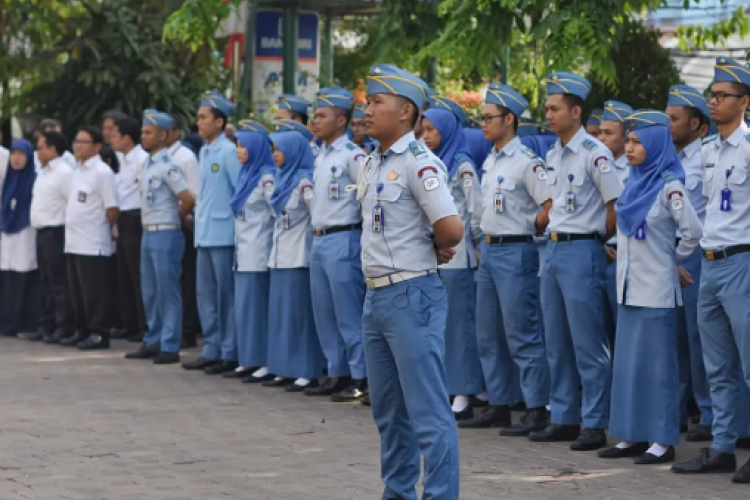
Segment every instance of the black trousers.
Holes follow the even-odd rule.
[[[39,328],[46,333],[51,333],[57,330],[64,336],[73,332],[73,311],[69,293],[66,263],[64,252],[65,226],[41,228],[37,230],[37,258],[39,271],[40,305]]]
[[[118,300],[120,316],[122,327],[132,334],[147,331],[147,325],[142,297],[140,274],[140,263],[142,232],[141,210],[121,211],[117,224],[119,233],[117,244],[118,292]]]
[[[74,325],[76,330],[88,333],[96,333],[104,336],[108,336],[111,320],[109,309],[111,303],[109,291],[112,285],[110,280],[111,264],[111,257],[67,254],[67,265],[70,294],[74,312]]]
[[[39,275],[38,270],[25,272],[7,271],[0,271],[0,334],[10,336],[20,333],[28,333],[36,331],[38,327],[39,295],[38,283]]]
[[[201,331],[201,326],[197,306],[197,290],[196,286],[197,264],[196,249],[194,243],[194,229],[182,227],[185,238],[185,250],[183,254],[182,265],[181,284],[183,308],[183,339],[186,341],[195,341],[197,336]]]

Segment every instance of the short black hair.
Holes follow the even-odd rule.
[[[62,128],[61,122],[59,120],[52,118],[43,118],[39,123],[37,130],[40,133],[45,131],[51,128]]]
[[[171,115],[173,120],[171,124],[171,130],[178,130],[182,131],[184,128],[185,122],[181,115],[175,114],[176,115]]]
[[[292,118],[300,120],[303,125],[307,126],[309,121],[309,118],[307,114],[294,111],[290,111],[291,113]]]
[[[141,133],[141,124],[135,119],[126,115],[124,118],[116,119],[115,121],[115,125],[122,136],[129,136],[134,144],[139,144]]]
[[[416,125],[421,116],[421,109],[417,106],[415,102],[408,98],[402,96],[398,96],[402,105],[410,104],[413,108],[413,113],[411,119],[411,128],[413,129]]]
[[[699,131],[702,126],[709,124],[709,119],[700,111],[694,107],[686,107],[687,112],[689,120],[698,119],[699,121],[699,125],[697,129]]]
[[[228,118],[224,113],[219,110],[215,108],[210,108],[210,111],[215,119],[220,119],[222,120],[221,131],[225,130],[228,123]]]
[[[102,121],[109,119],[113,120],[115,122],[128,116],[127,114],[119,110],[110,110],[103,113],[102,117]]]
[[[736,94],[743,96],[745,96],[750,95],[750,89],[747,85],[739,83],[733,82],[729,82]]]
[[[84,125],[78,128],[78,132],[82,131],[87,133],[91,137],[93,144],[103,144],[104,140],[103,135],[101,131],[98,127],[90,125]]]
[[[350,122],[351,118],[351,113],[352,115],[351,109],[339,107],[333,107],[333,108],[336,118],[343,117],[346,119],[346,123],[348,124]]]
[[[517,132],[519,124],[519,120],[518,116],[509,109],[509,108],[495,104],[492,104],[498,108],[499,112],[503,115],[511,115],[513,118],[512,124],[514,132]]]
[[[119,161],[115,152],[109,145],[104,145],[101,149],[99,155],[104,162],[109,165],[113,172],[117,174],[120,168]]]
[[[563,100],[571,111],[575,107],[580,107],[582,111],[584,107],[584,100],[580,97],[576,95],[570,94],[563,94]]]
[[[68,143],[67,139],[61,132],[53,131],[41,131],[39,135],[40,137],[44,137],[46,145],[50,147],[54,147],[58,156],[62,156],[68,147]]]

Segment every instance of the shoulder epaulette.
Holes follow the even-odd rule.
[[[704,145],[714,141],[715,140],[717,135],[715,134],[713,135],[707,136],[704,140],[703,138],[702,144]],[[746,137],[747,139],[747,136]]]
[[[588,150],[591,151],[595,150],[598,146],[598,144],[592,140],[590,139],[586,139],[582,142],[582,146]]]
[[[346,147],[350,150],[354,151],[356,149],[356,145],[350,141],[346,143]]]
[[[473,165],[473,162],[469,156],[464,153],[460,152],[454,156],[454,159],[459,165],[463,163],[472,163]]]
[[[427,156],[427,152],[425,148],[419,143],[415,141],[411,141],[409,145],[409,149],[415,157],[419,158]]]
[[[672,172],[668,171],[663,171],[660,175],[665,182],[666,183],[668,183],[672,181],[678,180],[678,179]]]
[[[524,145],[522,145],[520,149],[522,153],[529,157],[530,159],[535,160],[539,159],[538,155],[531,149]]]
[[[745,139],[749,142],[750,142],[750,133],[749,133],[745,135]]]
[[[555,148],[556,142],[554,142],[549,146],[548,151],[552,151]]]

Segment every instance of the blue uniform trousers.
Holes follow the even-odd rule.
[[[709,385],[714,418],[712,427],[713,439],[712,448],[719,452],[734,453],[736,440],[746,423],[739,422],[737,405],[740,399],[739,387],[742,383],[750,387],[750,305],[750,253],[741,253],[716,261],[703,260],[698,302],[698,322],[703,350],[705,367]]]
[[[615,261],[608,264],[606,270],[606,302],[604,310],[604,324],[611,347],[615,347],[615,336],[617,328],[618,309],[617,300],[617,285],[616,281],[617,267],[617,262]]]
[[[534,243],[488,245],[482,255],[479,270],[477,317],[477,331],[480,357],[490,403],[494,405],[509,405],[519,400],[517,386],[519,379],[524,402],[530,409],[545,406],[549,401],[549,371],[546,357],[538,305],[539,301],[538,252]]]
[[[140,272],[142,293],[149,330],[144,337],[144,344],[150,347],[157,348],[163,352],[176,353],[180,351],[182,332],[182,301],[180,283],[182,255],[184,251],[185,239],[180,229],[160,231],[144,231],[141,243],[141,259]]]
[[[609,403],[611,376],[611,361],[608,338],[603,324],[604,320],[606,272],[606,259],[601,243],[595,240],[579,240],[570,242],[549,242],[546,261],[541,280],[541,289],[547,354],[550,370],[551,387],[550,402],[553,423],[564,425],[580,425],[582,414],[584,426],[590,428],[607,429],[609,421]],[[583,389],[583,405],[579,394],[581,385]]]
[[[423,500],[457,500],[459,496],[459,450],[455,418],[450,406],[444,362],[444,332],[447,313],[447,298],[445,289],[438,276],[433,274],[386,287],[367,290],[363,316],[364,339],[373,416],[381,437],[381,474],[385,487],[382,499],[399,498],[405,500],[417,500],[415,485],[420,475],[420,450],[424,456]]]
[[[209,359],[221,359],[227,361],[237,361],[237,354],[234,309],[234,275],[233,271],[234,255],[234,247],[197,247],[197,294],[199,315],[204,336],[204,342],[202,356]]]
[[[240,365],[245,368],[266,366],[267,362],[268,342],[268,328],[270,281],[270,274],[267,270],[262,272],[235,272],[235,303],[234,308],[237,337],[238,359]]]
[[[361,268],[361,230],[354,230],[335,233],[313,238],[310,259],[310,283],[315,324],[320,343],[328,363],[328,376],[333,377],[350,376],[357,380],[366,378],[365,360],[362,344],[362,313],[365,291],[365,283]]]

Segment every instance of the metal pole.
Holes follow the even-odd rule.
[[[240,117],[246,117],[252,108],[250,104],[252,100],[252,77],[254,58],[254,41],[256,29],[258,6],[259,0],[249,0],[249,10],[246,21],[245,32],[245,42],[244,65],[242,77],[241,93],[239,97],[240,101]]]
[[[510,47],[506,45],[504,48],[503,62],[502,81],[503,85],[508,85],[510,66]]]
[[[283,15],[283,23],[284,27],[283,38],[283,87],[284,93],[292,94],[296,93],[296,70],[298,51],[297,47],[298,29],[298,8],[295,1],[294,3],[284,8]]]
[[[333,85],[334,75],[333,61],[334,59],[333,40],[332,27],[332,18],[333,16],[332,11],[329,7],[325,12],[325,21],[324,30],[325,48],[324,57],[323,57],[325,66],[324,73],[324,84],[329,86]]]

